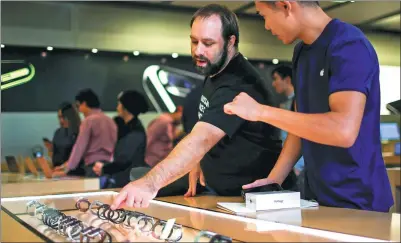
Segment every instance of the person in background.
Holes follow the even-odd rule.
[[[280,104],[280,108],[291,111],[295,111],[294,106],[294,97],[295,99],[294,87],[292,83],[292,68],[287,66],[282,65],[273,69],[272,74],[272,78],[273,80],[272,85],[275,90],[278,94],[284,95],[288,98]],[[294,167],[295,172],[297,176],[299,176],[304,167],[304,161],[302,156],[297,162]],[[284,130],[281,130],[281,136],[283,143],[286,139],[288,133]]]
[[[109,178],[107,188],[117,188],[125,186],[130,180],[130,172],[132,168],[139,167],[146,167],[145,159],[146,143],[146,132],[141,122],[138,117],[139,114],[147,112],[149,108],[146,100],[139,92],[130,90],[121,93],[118,98],[118,104],[117,108],[118,116],[124,121],[124,125],[119,128],[126,129],[119,139],[115,147],[113,161],[110,163],[96,162],[92,169],[97,176],[107,175]]]
[[[180,132],[178,127],[181,123],[182,115],[183,108],[179,105],[174,113],[164,113],[155,119],[148,125],[147,132],[147,144],[145,158],[145,162],[151,167],[153,167],[165,158],[173,149],[175,140],[179,137]]]
[[[92,168],[96,161],[110,161],[114,151],[114,147],[117,140],[117,127],[113,119],[104,114],[100,108],[100,102],[97,95],[90,89],[84,89],[78,93],[75,99],[77,108],[85,117],[80,126],[80,131],[78,137],[71,154],[68,160],[62,165],[55,168],[54,171],[57,175],[62,171],[66,174],[77,167],[79,163],[79,161],[83,159],[85,163],[85,177],[97,177]]]
[[[361,30],[354,26],[337,19],[333,19],[325,13],[317,1],[257,1],[255,5],[258,12],[265,20],[265,29],[269,30],[285,44],[291,44],[300,39],[295,46],[292,66],[294,70],[293,81],[296,95],[295,112],[281,109],[261,104],[245,93],[241,93],[224,106],[225,112],[230,115],[248,120],[266,123],[287,131],[288,135],[283,150],[275,167],[267,177],[243,186],[249,188],[274,183],[281,183],[291,170],[300,156],[304,155],[305,165],[305,191],[306,199],[315,200],[322,206],[347,208],[383,212],[389,212],[394,203],[391,188],[382,155],[380,137],[380,68],[377,54],[373,46]]]
[[[59,107],[58,112],[58,118],[60,126],[55,132],[52,141],[45,140],[45,145],[48,150],[51,154],[52,162],[54,167],[62,165],[69,157],[76,140],[79,133],[79,129],[81,122],[79,115],[75,108],[72,104],[67,102],[63,102]],[[83,161],[80,162],[76,169],[69,171],[67,175],[84,176],[85,173],[83,169]]]

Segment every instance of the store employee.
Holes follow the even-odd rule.
[[[242,91],[247,92],[260,102],[270,104],[271,95],[263,89],[262,80],[256,70],[238,51],[239,36],[237,19],[234,13],[226,8],[216,4],[211,4],[197,11],[191,22],[191,51],[197,68],[206,76],[198,113],[200,119],[189,134],[182,140],[168,156],[143,177],[125,186],[112,204],[112,209],[116,209],[124,203],[129,206],[146,207],[149,201],[155,197],[159,189],[173,182],[191,171],[189,178],[189,192],[192,196],[202,169],[206,185],[219,195],[241,195],[242,185],[264,177],[272,170],[281,150],[281,142],[278,129],[270,125],[258,122],[250,122],[237,117],[225,114],[223,108],[226,103],[230,101]],[[291,177],[284,184],[287,189],[295,184],[295,178]]]
[[[276,182],[281,183],[302,153],[305,161],[305,189],[309,198],[316,200],[322,205],[384,212],[388,212],[393,204],[392,194],[382,155],[379,131],[380,109],[379,65],[376,53],[372,45],[360,30],[351,25],[329,17],[324,13],[317,2],[276,1],[278,2],[256,2],[256,8],[265,20],[265,26],[285,44],[293,43],[297,38],[302,40],[295,48],[293,62],[297,113],[258,104],[255,100],[245,93],[240,94],[230,103],[225,106],[225,112],[252,121],[262,121],[285,130],[289,133],[279,160],[273,170],[266,179],[256,181],[245,188]]]

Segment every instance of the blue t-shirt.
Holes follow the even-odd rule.
[[[388,177],[382,155],[380,137],[380,93],[378,57],[372,45],[359,29],[351,25],[336,19],[333,19],[314,43],[307,45],[302,42],[295,47],[293,62],[294,72],[294,84],[296,92],[296,100],[298,112],[305,113],[324,113],[330,111],[329,102],[329,96],[335,92],[346,91],[354,91],[364,93],[367,99],[358,137],[353,145],[349,148],[344,148],[325,145],[302,139],[302,153],[304,157],[306,174],[305,182],[306,196],[310,199],[315,199],[322,205],[328,206],[388,212],[393,204],[392,194]]]

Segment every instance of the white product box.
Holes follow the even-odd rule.
[[[254,211],[271,210],[290,208],[301,208],[301,201],[300,192],[286,191],[272,191],[270,192],[261,192],[247,193],[245,194],[246,202],[246,207]]]

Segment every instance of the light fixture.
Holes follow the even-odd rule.
[[[179,57],[178,56],[178,54],[176,53],[172,53],[172,57],[175,58]]]
[[[248,58],[244,56],[245,59],[248,60]]]
[[[92,49],[92,53],[97,53],[98,51],[98,49]]]
[[[4,48],[6,46],[3,44],[1,44],[1,48]]]
[[[138,51],[134,51],[133,54],[135,56],[137,56],[141,53]]]
[[[41,54],[42,57],[46,57],[47,56],[47,52],[43,51]]]
[[[49,46],[47,48],[48,51],[52,51],[53,49],[53,47]]]
[[[123,61],[126,62],[130,59],[129,58],[126,54],[124,57],[123,55]]]
[[[277,59],[273,59],[272,62],[274,64],[278,64],[279,62],[279,60]]]

